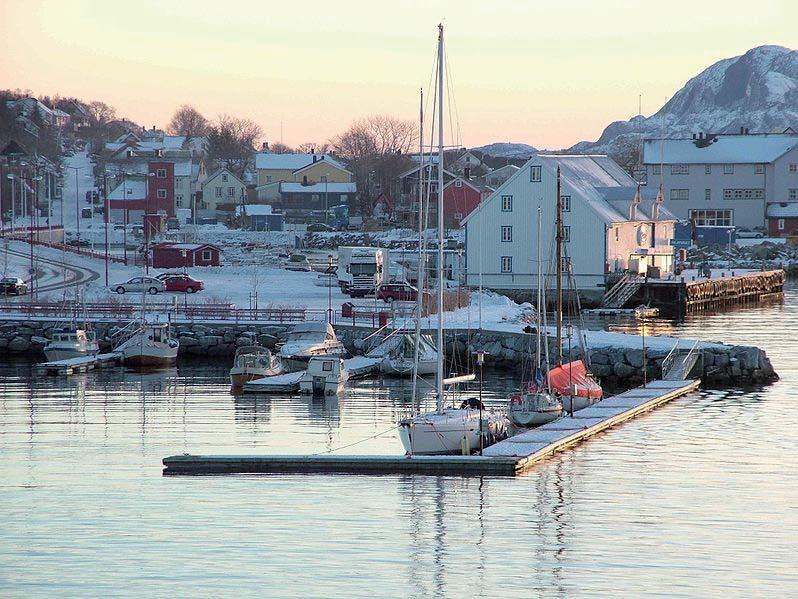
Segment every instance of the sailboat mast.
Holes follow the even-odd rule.
[[[561,334],[562,330],[562,237],[563,230],[562,221],[561,186],[560,166],[558,164],[556,174],[556,231],[555,235],[556,247],[556,323],[557,365],[562,365],[563,361],[562,342]]]
[[[418,205],[418,265],[416,286],[417,286],[415,313],[416,318],[415,325],[415,340],[411,402],[415,402],[417,386],[421,321],[423,310],[423,300],[425,257],[423,240],[424,236],[423,200],[424,196],[424,172],[426,167],[424,159],[424,147],[423,142],[424,122],[423,115],[424,111],[423,98],[423,88],[420,92],[419,117],[419,166]]]
[[[437,379],[436,383],[437,401],[437,410],[440,414],[443,410],[444,349],[443,340],[443,253],[443,227],[444,223],[443,206],[443,177],[444,155],[443,147],[444,141],[443,131],[444,119],[444,104],[443,100],[444,86],[443,82],[444,72],[444,42],[443,25],[439,23],[438,62],[438,131],[437,200],[438,249],[437,253],[438,301],[437,338]]]
[[[537,304],[537,325],[536,354],[536,365],[539,370],[541,366],[541,340],[542,312],[546,308],[541,306],[542,297],[541,276],[541,235],[542,207],[538,207],[537,214]]]

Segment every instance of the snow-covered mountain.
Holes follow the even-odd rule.
[[[580,142],[567,151],[621,154],[631,146],[639,143],[640,137],[673,136],[688,136],[694,132],[739,132],[742,126],[748,128],[751,133],[781,131],[790,126],[798,131],[798,51],[771,45],[753,48],[741,56],[720,60],[690,80],[655,114],[647,118],[638,116],[626,121],[617,121],[608,125],[596,142]]]
[[[530,145],[522,143],[500,142],[497,142],[471,149],[480,151],[484,154],[495,157],[504,158],[516,158],[527,159],[537,153],[537,149]]]

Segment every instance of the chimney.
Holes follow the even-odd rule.
[[[746,134],[746,130],[744,126],[743,128],[741,125],[740,130],[740,135],[744,135]]]
[[[269,147],[268,142],[263,142],[262,145],[262,152],[267,152],[269,151]]]
[[[156,130],[156,126],[154,125],[152,125],[152,131],[155,132]]]
[[[315,154],[313,154],[312,157],[312,161],[314,164],[317,160],[317,158]]]
[[[466,180],[470,180],[470,167],[464,167],[464,177]]]

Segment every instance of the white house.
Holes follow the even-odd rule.
[[[465,219],[467,274],[467,285],[474,287],[482,283],[485,288],[507,291],[533,290],[536,286],[537,239],[536,234],[538,208],[542,208],[542,249],[543,271],[553,277],[557,166],[561,168],[561,192],[563,209],[565,266],[571,273],[576,287],[584,295],[595,297],[603,293],[606,273],[631,269],[643,271],[650,265],[667,272],[671,269],[673,249],[670,245],[675,225],[675,218],[655,200],[656,190],[642,189],[613,161],[605,156],[552,156],[534,156]]]
[[[798,135],[791,130],[778,134],[749,134],[744,130],[739,134],[696,134],[690,139],[649,139],[644,142],[643,162],[646,170],[647,186],[662,187],[666,204],[669,210],[680,219],[689,219],[700,225],[714,225],[756,227],[766,226],[767,204],[798,201]]]

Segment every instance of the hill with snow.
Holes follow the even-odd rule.
[[[798,131],[798,51],[772,45],[753,48],[741,56],[720,60],[690,80],[656,113],[648,118],[637,116],[627,121],[616,121],[607,126],[598,140],[594,142],[583,141],[569,148],[569,152],[621,154],[631,146],[639,143],[640,137],[687,136],[694,132],[728,133],[739,132],[742,126],[753,132],[781,131],[790,126]]]
[[[471,149],[479,151],[486,155],[499,158],[514,158],[527,159],[534,155],[539,151],[533,146],[523,143],[501,142],[497,142]]]

